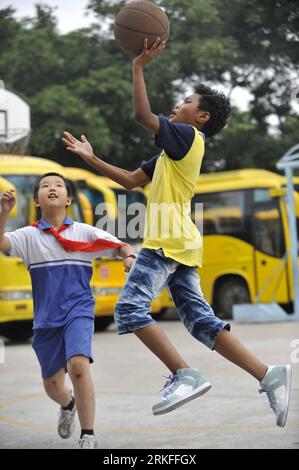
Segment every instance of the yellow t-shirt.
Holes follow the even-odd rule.
[[[164,148],[159,157],[155,157],[155,166],[147,206],[145,230],[143,247],[156,250],[162,248],[165,256],[171,258],[180,263],[189,266],[202,266],[202,237],[190,216],[191,208],[191,201],[198,178],[204,153],[204,135],[195,128],[186,124],[170,123],[167,118],[160,116],[160,132],[156,139],[157,145]],[[146,162],[140,167],[148,174]]]

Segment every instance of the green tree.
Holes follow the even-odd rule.
[[[234,108],[230,123],[222,133],[207,142],[204,171],[239,168],[246,166],[275,169],[275,162],[287,148],[297,141],[298,115],[290,109],[290,97],[292,86],[291,73],[298,68],[299,5],[293,0],[174,0],[156,0],[166,11],[170,19],[171,33],[165,53],[146,68],[146,79],[153,112],[167,115],[175,103],[198,82],[205,82],[216,87],[222,84],[230,94],[236,87],[243,87],[250,91],[253,97],[246,113]],[[113,36],[112,28],[115,15],[126,2],[118,0],[90,0],[88,8],[97,14],[98,20],[94,26],[65,34],[59,34],[54,9],[44,5],[37,5],[34,17],[16,21],[12,7],[0,9],[0,76],[8,87],[22,94],[31,105],[33,134],[28,152],[35,155],[42,155],[68,165],[84,165],[81,161],[67,152],[61,142],[62,131],[67,129],[79,136],[83,131],[90,138],[97,153],[104,156],[110,162],[129,169],[137,167],[141,161],[156,152],[152,136],[134,122],[131,92],[131,59],[118,48]],[[279,124],[275,134],[269,130],[269,117],[273,114],[277,115]]]

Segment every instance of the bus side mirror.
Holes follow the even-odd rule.
[[[271,198],[279,198],[285,196],[287,194],[287,190],[284,188],[272,188],[268,190],[268,193]]]

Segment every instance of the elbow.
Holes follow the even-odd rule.
[[[133,182],[129,181],[127,183],[126,181],[125,188],[125,189],[129,190],[133,190],[135,186]]]
[[[142,114],[141,114],[137,112],[135,112],[134,116],[134,120],[139,123],[140,123],[140,122],[142,118]]]
[[[128,190],[132,190],[138,186],[134,172],[131,172],[126,179],[124,187]]]
[[[137,111],[136,113],[135,111],[134,117],[135,121],[143,126],[146,121],[146,116],[142,113]]]

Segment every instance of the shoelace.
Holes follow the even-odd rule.
[[[277,406],[275,395],[273,389],[260,388],[259,391],[260,395],[262,393],[266,393],[269,401],[269,405],[271,409],[275,412],[277,411]]]
[[[59,414],[61,420],[63,420],[63,424],[69,426],[72,422],[73,418],[72,413],[68,410],[64,410],[62,408]]]
[[[160,392],[163,392],[163,396],[166,397],[170,394],[179,380],[179,378],[176,374],[172,374],[168,376],[165,376],[163,375],[167,380]]]
[[[89,438],[84,437],[81,439],[80,446],[82,448],[89,449],[93,449],[94,447],[94,440],[93,440]]]

